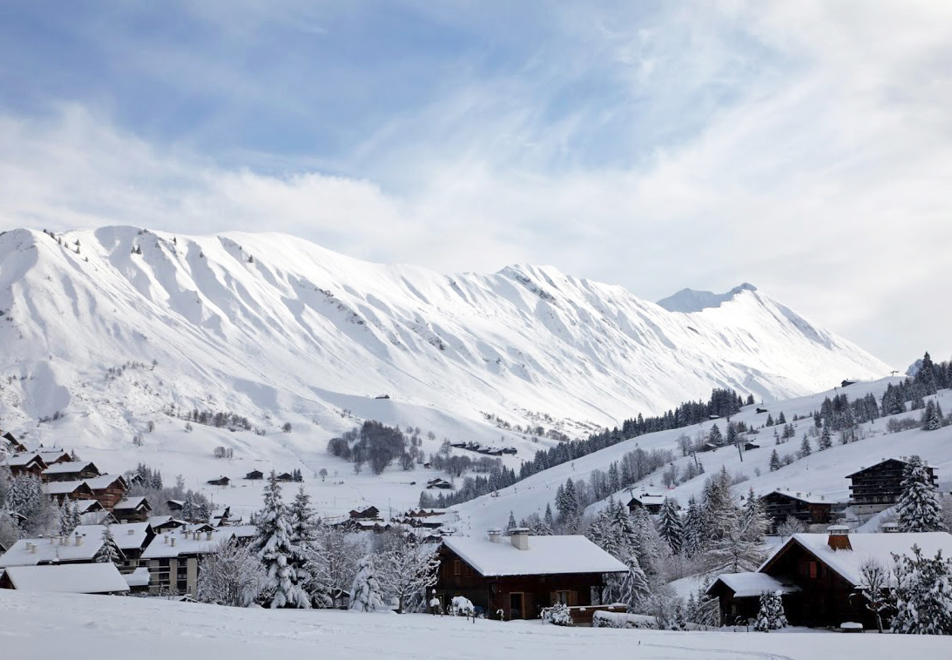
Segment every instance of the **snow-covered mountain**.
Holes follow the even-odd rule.
[[[303,417],[330,434],[353,423],[344,411],[412,425],[412,409],[423,409],[480,424],[491,414],[507,423],[560,429],[574,436],[638,412],[657,413],[683,400],[706,397],[713,386],[730,387],[768,401],[823,390],[842,379],[884,376],[890,368],[851,343],[817,327],[747,284],[722,296],[685,290],[658,304],[640,300],[622,287],[576,279],[550,267],[512,266],[493,274],[442,275],[417,267],[372,264],[349,258],[288,235],[233,233],[201,237],[177,236],[130,227],[108,227],[53,236],[25,229],[0,234],[0,373],[5,381],[0,397],[9,426],[64,412],[104,431],[129,428],[169,407],[223,410],[246,416],[262,426]],[[369,403],[378,394],[391,399]]]

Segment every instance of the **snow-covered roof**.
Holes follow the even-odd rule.
[[[125,483],[124,479],[119,475],[110,475],[106,474],[94,478],[86,479],[85,482],[94,490],[106,489],[118,480],[121,480]]]
[[[627,567],[583,536],[531,536],[528,540],[528,550],[521,550],[515,547],[504,537],[495,542],[483,537],[447,537],[443,539],[444,546],[455,553],[483,576],[567,574],[625,572]]]
[[[88,563],[82,564],[32,566],[15,566],[6,569],[6,576],[16,589],[25,591],[56,592],[90,594],[120,592],[130,591],[127,582],[112,563]]]
[[[41,539],[20,539],[0,557],[0,568],[15,566],[30,566],[43,563],[76,562],[90,562],[102,544],[101,533],[91,536],[82,536],[83,532],[79,532],[81,536],[81,541],[77,546],[77,534],[75,532],[68,537]]]
[[[912,546],[916,545],[921,548],[923,556],[934,557],[940,549],[945,557],[952,556],[952,534],[945,532],[926,532],[922,533],[852,533],[848,535],[852,550],[834,550],[828,546],[829,534],[796,534],[785,544],[776,550],[759,569],[761,571],[771,563],[774,558],[793,543],[798,543],[851,584],[856,585],[861,583],[860,571],[862,564],[869,559],[875,559],[888,568],[893,565],[893,553],[900,555],[911,555]]]
[[[216,528],[210,532],[190,533],[180,529],[173,530],[156,535],[143,553],[142,559],[170,558],[185,555],[209,554],[217,551],[220,544],[232,538],[233,534],[227,526],[223,528]]]
[[[236,539],[250,538],[256,535],[257,529],[256,525],[237,525],[235,526],[227,526],[218,528],[232,534]]]
[[[86,499],[82,499],[73,501],[81,515],[86,513],[97,507],[99,511],[102,507],[98,500],[92,499],[84,500]]]
[[[801,591],[798,586],[784,583],[769,575],[757,572],[743,572],[745,573],[725,574],[719,575],[714,584],[720,581],[734,592],[735,597],[751,597],[758,596],[765,592],[786,594]]]
[[[38,458],[42,459],[37,453],[33,452],[32,453],[22,454],[17,454],[9,457],[5,460],[4,464],[10,467],[23,467],[27,465]]]
[[[123,575],[123,577],[129,587],[144,587],[149,585],[150,581],[150,574],[148,568],[144,566],[140,566],[133,571],[132,573]]]
[[[644,493],[632,494],[632,499],[637,501],[646,506],[651,505],[663,505],[665,498],[663,495]]]
[[[64,456],[69,457],[69,453],[62,449],[47,449],[34,452],[45,461],[49,463],[60,459]]]
[[[55,463],[46,468],[43,472],[44,475],[67,474],[79,473],[89,467],[98,473],[98,469],[92,462],[86,461],[67,461],[65,462]]]
[[[46,493],[50,495],[64,495],[72,493],[77,489],[83,486],[87,482],[84,480],[78,480],[76,481],[66,481],[50,482],[43,485],[43,488]]]
[[[116,546],[121,550],[138,549],[142,547],[148,536],[150,529],[149,523],[120,523],[109,525]],[[101,539],[105,528],[105,525],[79,525],[75,531],[85,535],[86,539],[94,538]]]
[[[137,496],[135,497],[126,497],[119,501],[114,507],[114,509],[125,510],[133,510],[145,503],[147,503],[146,497],[142,496]]]
[[[824,495],[815,494],[811,492],[797,491],[793,491],[785,489],[777,489],[764,496],[768,496],[775,493],[810,504],[833,504],[833,500],[827,500]]]

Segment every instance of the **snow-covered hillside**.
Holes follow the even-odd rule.
[[[516,446],[520,454],[504,459],[513,466],[552,439],[532,440],[541,431],[577,437],[639,413],[654,414],[687,399],[706,398],[713,387],[730,387],[765,401],[813,393],[845,378],[881,378],[890,368],[852,344],[818,328],[747,284],[723,296],[676,294],[687,313],[640,300],[621,287],[575,279],[549,267],[513,266],[491,275],[442,275],[415,267],[372,264],[351,259],[287,235],[234,233],[202,237],[176,236],[129,227],[109,227],[58,236],[24,229],[0,233],[0,413],[5,425],[29,442],[72,446],[110,471],[123,471],[141,459],[172,474],[183,472],[190,487],[223,473],[234,478],[253,468],[303,469],[313,478],[320,468],[348,473],[349,465],[326,455],[327,439],[365,419],[421,428],[425,453],[436,451],[443,437]],[[398,503],[415,503],[420,488],[411,482],[429,476],[416,474],[386,473],[383,478],[349,477],[371,488],[336,499],[348,489],[331,488],[323,500],[329,510],[389,495],[388,480],[405,485]],[[200,427],[187,435],[177,415],[195,409],[239,414],[266,435]],[[235,459],[225,463],[210,457],[218,444],[235,449]],[[131,446],[134,435],[142,435],[141,447]],[[258,487],[247,498],[257,500]]]

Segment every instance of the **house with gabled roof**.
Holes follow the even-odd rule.
[[[100,475],[100,471],[93,462],[83,461],[64,461],[49,465],[40,475],[41,479],[46,482],[73,481],[80,481],[96,477]]]
[[[91,488],[93,495],[102,505],[106,509],[112,511],[115,505],[125,497],[128,486],[124,478],[120,475],[109,475],[107,474],[85,480],[86,484]]]
[[[39,477],[42,472],[47,469],[48,465],[37,452],[28,453],[22,454],[17,454],[9,457],[1,463],[8,468],[13,476],[21,476],[27,474]]]
[[[0,577],[0,588],[24,591],[89,594],[119,594],[129,592],[130,586],[112,563],[90,563],[88,564],[76,564],[29,566],[17,566],[7,568]]]
[[[9,453],[24,453],[28,452],[27,447],[20,442],[11,432],[4,432],[0,437],[0,445],[3,445]]]
[[[834,502],[821,495],[810,492],[779,489],[762,496],[760,500],[770,521],[770,533],[775,533],[777,529],[788,517],[796,519],[806,525],[829,525],[832,520]]]
[[[499,612],[506,620],[537,618],[543,608],[559,603],[572,607],[592,607],[592,590],[601,590],[605,574],[627,572],[626,566],[583,536],[530,536],[526,529],[511,529],[508,537],[503,537],[500,530],[491,530],[487,537],[444,537],[439,550],[440,566],[435,594],[446,606],[454,596],[465,596],[490,617],[497,618]]]
[[[907,461],[896,458],[888,458],[846,476],[851,480],[850,491],[850,507],[859,516],[868,516],[882,511],[893,506],[898,502],[902,489],[903,474]],[[934,467],[926,466],[925,469],[934,484],[937,480]]]
[[[60,448],[41,448],[37,452],[39,455],[47,465],[51,465],[63,462],[69,462],[73,460],[73,458],[70,453]]]
[[[61,505],[65,500],[90,500],[97,501],[92,490],[84,480],[77,481],[59,481],[47,483],[43,485],[43,491]]]
[[[134,497],[126,497],[119,501],[113,508],[113,514],[116,519],[121,522],[146,522],[151,515],[152,508],[145,496],[136,496]]]
[[[231,540],[234,536],[229,527],[209,528],[204,531],[191,531],[186,527],[164,532],[155,536],[142,554],[142,560],[148,566],[151,577],[150,593],[188,594],[194,597],[197,593],[197,582],[200,559],[217,551],[221,544]]]
[[[631,497],[627,504],[628,508],[631,513],[640,508],[645,508],[651,515],[659,514],[664,504],[665,496],[660,494],[643,492],[638,495],[632,492]]]
[[[791,625],[838,628],[843,622],[860,622],[867,628],[876,628],[875,617],[868,609],[859,588],[862,583],[861,568],[866,561],[874,560],[887,567],[894,564],[893,554],[911,556],[913,546],[918,546],[925,557],[934,557],[940,550],[945,557],[952,556],[952,535],[945,532],[911,533],[850,533],[848,527],[836,525],[830,527],[827,534],[794,534],[786,543],[775,549],[756,572],[720,576],[708,591],[708,595],[719,598],[723,623],[735,623],[737,616],[753,616],[760,595],[756,588],[731,590],[724,587],[764,584],[770,589],[774,585],[758,575],[766,575],[781,585],[780,591],[787,619]]]
[[[101,532],[88,537],[86,531],[80,530],[69,535],[52,537],[45,539],[20,539],[0,556],[0,569],[12,566],[29,566],[47,564],[90,563],[103,544]]]

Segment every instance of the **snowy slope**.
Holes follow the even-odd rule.
[[[99,660],[125,659],[134,654],[141,659],[218,657],[232,659],[320,657],[336,660],[369,658],[481,660],[487,657],[514,657],[535,660],[582,655],[601,659],[688,660],[744,658],[748,660],[804,660],[827,657],[861,657],[867,660],[885,660],[898,657],[943,658],[952,650],[948,638],[935,636],[849,635],[795,629],[789,632],[757,633],[711,632],[673,632],[595,628],[563,628],[534,621],[503,622],[416,614],[360,613],[330,610],[283,610],[243,609],[152,599],[0,591],[0,618],[5,624],[0,634],[5,658],[95,657]]]
[[[443,438],[516,445],[520,456],[505,459],[514,466],[537,447],[528,434],[510,431],[515,425],[577,437],[640,412],[654,414],[686,399],[706,398],[713,386],[728,386],[766,401],[818,391],[844,378],[881,378],[890,368],[852,344],[816,327],[748,285],[695,312],[673,312],[639,299],[621,287],[575,279],[549,267],[513,266],[491,275],[442,275],[416,267],[372,264],[351,259],[287,235],[234,233],[201,237],[175,236],[129,226],[65,233],[59,241],[41,231],[16,230],[0,234],[0,411],[4,424],[30,442],[66,445],[118,472],[143,459],[196,485],[223,472],[232,478],[255,467],[349,470],[324,452],[327,439],[365,419],[421,428],[427,453],[436,450]],[[182,422],[163,413],[171,408],[231,412],[248,418],[268,436],[204,428],[185,435]],[[372,480],[352,476],[372,490],[345,496],[352,503],[387,496],[386,479]],[[384,475],[409,487],[399,501],[415,502],[420,490],[408,484],[426,474]],[[211,458],[211,449],[220,444],[235,448],[235,459],[226,465]],[[146,435],[141,450],[129,447],[135,433]],[[328,507],[337,507],[337,488],[327,492]],[[39,425],[36,421],[59,413],[66,417]],[[278,432],[285,421],[293,423],[290,435]],[[144,434],[150,420],[157,425],[154,434]]]
[[[631,490],[665,494],[678,500],[683,506],[692,495],[700,498],[705,478],[723,467],[732,475],[742,475],[748,479],[734,487],[739,496],[752,487],[759,496],[781,488],[815,494],[833,502],[847,502],[849,498],[849,474],[887,458],[919,454],[931,465],[937,468],[940,490],[947,493],[952,485],[952,425],[936,431],[911,430],[892,434],[885,433],[886,417],[860,427],[864,438],[846,445],[836,443],[828,450],[817,453],[815,438],[811,455],[773,472],[769,470],[770,456],[775,447],[781,455],[798,451],[803,434],[813,425],[812,417],[793,422],[798,433],[795,438],[779,446],[775,445],[772,427],[748,438],[762,447],[743,453],[743,461],[734,446],[698,455],[705,468],[705,473],[672,489],[662,486],[660,471],[636,484]],[[684,433],[693,439],[699,432],[705,436],[715,422],[724,432],[724,420],[716,420],[684,428],[654,433],[634,438],[568,463],[548,469],[498,493],[496,497],[483,497],[456,507],[461,518],[461,530],[474,534],[493,527],[504,526],[511,510],[518,520],[532,513],[543,513],[548,503],[554,507],[556,489],[568,479],[587,481],[594,470],[607,471],[609,465],[637,447],[644,450],[669,449],[676,454],[675,465],[682,469],[693,459],[680,456],[676,440]],[[767,406],[775,418],[782,411],[788,420],[817,411],[825,397],[844,392],[853,400],[871,392],[880,398],[888,383],[900,379],[884,379],[876,382],[856,383],[848,388],[775,403]],[[756,413],[756,406],[748,406],[732,419],[756,427],[762,426],[767,415]],[[936,397],[944,409],[952,409],[952,390],[942,390]],[[921,411],[913,411],[895,417],[921,417]],[[627,490],[615,494],[627,502],[631,493]],[[605,502],[593,504],[590,510],[598,510]]]

